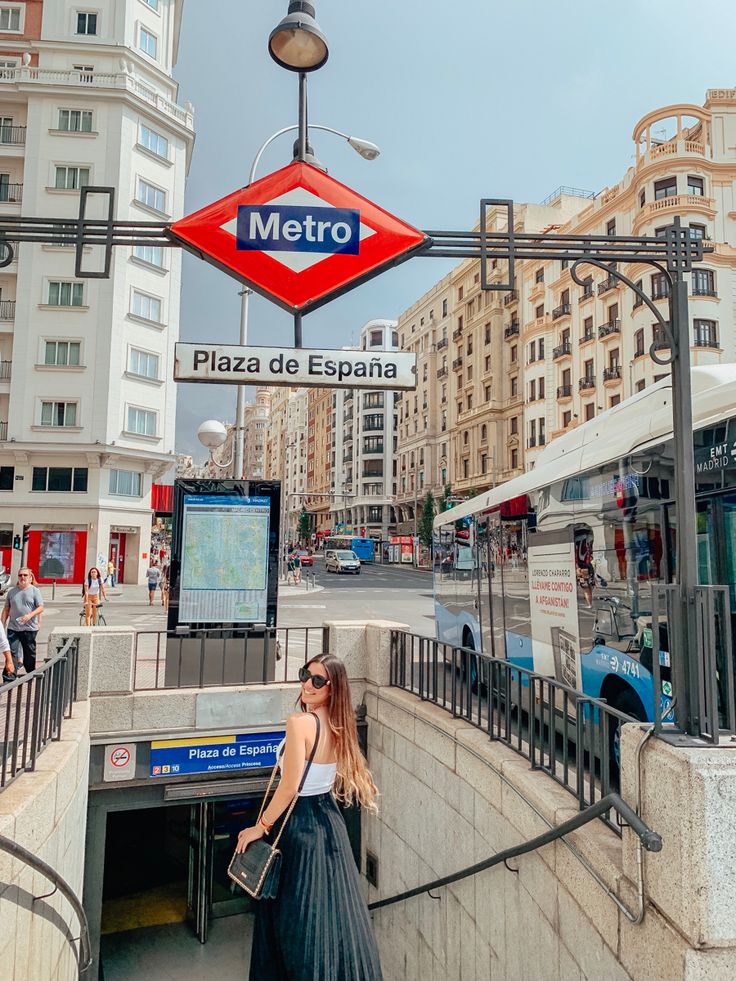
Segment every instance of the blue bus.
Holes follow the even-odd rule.
[[[356,555],[362,564],[370,563],[374,562],[375,552],[374,540],[372,538],[358,537],[347,535],[333,535],[325,539],[324,546],[325,550],[352,550]]]
[[[533,470],[438,515],[434,522],[434,593],[437,639],[507,660],[524,668],[553,677],[588,696],[605,699],[613,707],[644,722],[654,719],[652,608],[652,585],[674,581],[676,570],[671,382],[667,378],[555,440],[539,454]],[[700,582],[728,586],[731,631],[736,627],[736,364],[693,368],[692,373],[697,504],[697,540]],[[659,621],[659,639],[663,711],[670,705],[669,656],[666,622]]]

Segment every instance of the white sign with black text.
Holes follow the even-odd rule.
[[[401,390],[416,388],[416,354],[404,352],[333,350],[233,346],[187,343],[176,343],[175,349],[174,381],[234,384],[260,384],[280,386],[312,386]]]

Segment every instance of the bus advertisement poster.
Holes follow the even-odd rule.
[[[535,672],[554,676],[558,681],[577,689],[581,680],[580,647],[578,616],[576,564],[573,543],[565,540],[530,548],[528,552],[528,569],[531,609],[533,668]]]
[[[272,768],[276,760],[276,753],[284,735],[284,730],[152,741],[150,755],[150,777],[164,777],[238,770]]]

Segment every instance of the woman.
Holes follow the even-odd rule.
[[[99,569],[97,567],[93,567],[88,570],[87,578],[84,585],[84,595],[85,625],[88,626],[96,625],[97,619],[97,607],[101,599],[106,600],[106,593]]]
[[[278,788],[256,825],[239,832],[238,851],[244,851],[251,842],[270,833],[273,841],[279,828],[270,832],[297,793],[307,760],[316,744],[314,755],[296,804],[286,824],[279,846],[283,856],[277,899],[258,901],[250,966],[250,981],[378,981],[382,978],[378,953],[344,821],[336,801],[375,810],[377,790],[360,751],[346,670],[341,660],[330,653],[313,658],[299,673],[301,688],[299,703],[302,712],[288,717],[281,761],[282,776]]]

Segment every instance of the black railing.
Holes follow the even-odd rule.
[[[5,145],[24,145],[26,141],[26,126],[0,126],[0,144]]]
[[[717,291],[715,288],[707,286],[700,286],[694,285],[692,289],[692,296],[701,296],[716,297],[718,296]]]
[[[604,382],[616,380],[620,380],[622,375],[620,365],[614,365],[603,369],[603,380]]]
[[[443,337],[436,343],[436,349],[439,351],[447,347],[448,345],[448,337]]]
[[[448,370],[446,366],[444,366],[437,370],[437,378],[440,379],[444,378],[448,376]]]
[[[23,183],[16,183],[8,184],[0,182],[0,203],[18,203],[22,201]]]
[[[619,334],[621,330],[620,319],[616,319],[603,324],[598,329],[598,334],[601,339],[613,334]]]
[[[8,421],[0,421],[0,441],[6,441],[8,436]]]
[[[558,319],[563,316],[570,314],[571,310],[571,307],[569,302],[561,304],[557,307],[552,310],[552,319],[554,320]]]
[[[594,389],[596,384],[594,376],[588,376],[586,375],[579,380],[579,390],[584,391]]]
[[[583,289],[578,298],[578,302],[581,303],[591,298],[595,295],[594,289],[592,283],[590,286]]]
[[[396,629],[391,636],[390,684],[415,694],[423,700],[432,702],[487,733],[491,741],[500,741],[531,762],[532,768],[543,771],[576,797],[581,809],[594,804],[617,789],[619,730],[621,724],[638,721],[608,705],[604,701],[588,697],[560,681],[519,667],[508,661]],[[621,830],[608,811],[602,818],[620,836]],[[560,668],[562,676],[575,665],[564,662]]]
[[[8,381],[11,377],[12,361],[0,361],[0,380]]]
[[[507,307],[518,300],[518,290],[512,290],[505,293],[503,301],[503,305]]]
[[[452,370],[456,370],[462,367],[463,363],[463,358],[461,356],[453,360],[452,365]]]
[[[308,658],[327,651],[328,630],[321,626],[296,626],[278,628],[246,630],[216,628],[195,631],[191,633],[162,631],[137,631],[135,637],[133,690],[218,687],[236,685],[279,683],[298,680],[298,669]]]
[[[572,346],[570,340],[564,340],[561,344],[554,348],[552,354],[553,360],[557,360],[559,358],[567,355],[571,355],[572,351]]]
[[[457,340],[461,337],[463,332],[463,328],[461,327],[457,327],[453,332],[452,336],[453,340]]]
[[[599,296],[611,290],[616,288],[620,285],[618,280],[614,277],[609,277],[600,283],[598,283],[597,292]]]
[[[64,641],[62,648],[38,669],[0,688],[0,789],[4,788],[21,773],[34,770],[37,758],[48,743],[60,739],[63,720],[72,716],[72,704],[76,699],[78,664],[78,643],[76,637]]]
[[[595,339],[595,332],[592,330],[586,330],[582,335],[579,342],[581,345],[585,343],[589,342]]]
[[[696,337],[694,340],[694,347],[719,349],[719,344],[717,338],[713,337]]]
[[[16,300],[5,300],[0,302],[0,321],[11,321],[15,319]]]
[[[513,322],[506,326],[504,330],[504,337],[507,339],[519,335],[520,331],[520,326],[519,322]]]
[[[557,387],[557,399],[567,398],[572,396],[572,384],[566,384]]]

